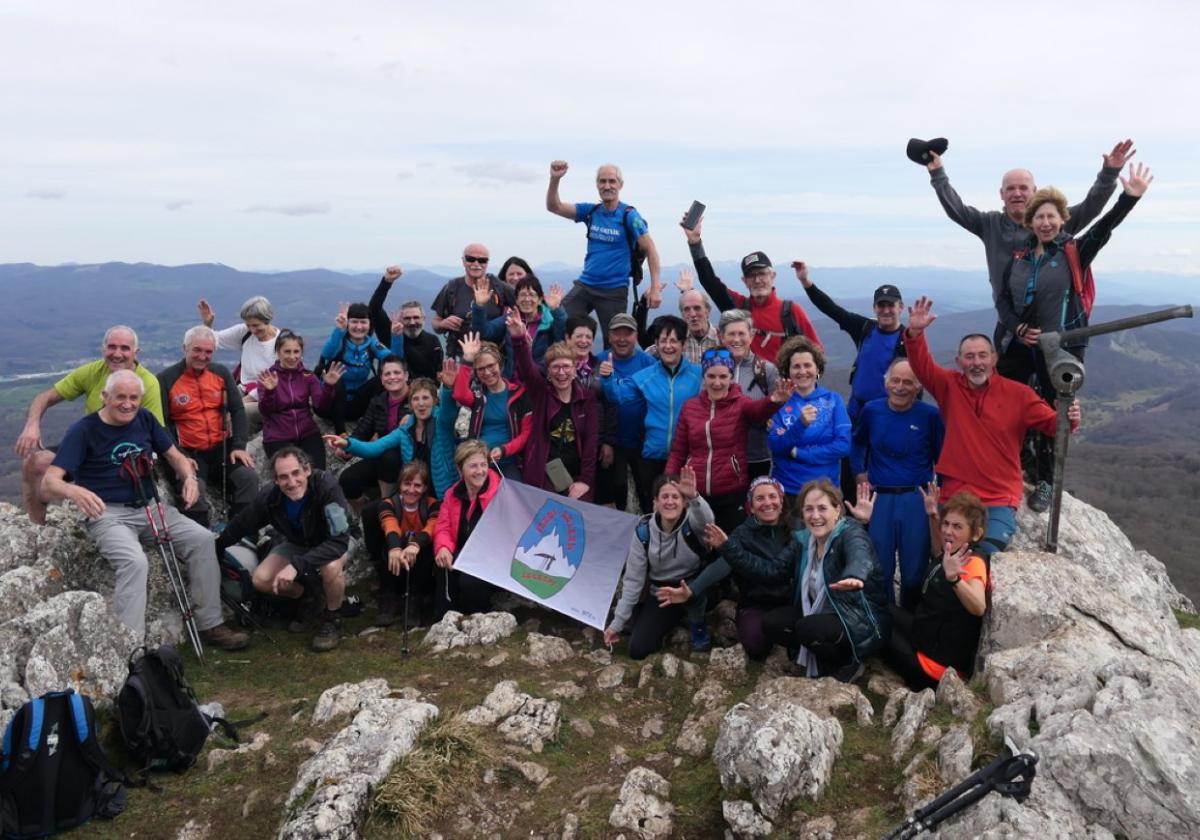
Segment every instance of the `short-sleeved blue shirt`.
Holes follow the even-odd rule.
[[[133,484],[119,472],[125,457],[151,451],[162,455],[174,445],[165,429],[148,410],[141,408],[130,423],[123,425],[110,425],[101,419],[99,412],[87,415],[73,424],[66,433],[58,449],[53,465],[64,469],[71,477],[74,483],[93,492],[107,504],[126,504],[136,501],[136,496]]]
[[[631,253],[629,245],[629,231],[635,240],[648,232],[648,226],[637,210],[620,201],[614,210],[608,212],[602,204],[590,203],[575,203],[575,222],[582,222],[592,212],[588,232],[588,245],[580,281],[589,286],[608,289],[623,288],[629,281],[631,274]]]

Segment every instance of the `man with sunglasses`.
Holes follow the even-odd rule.
[[[461,356],[461,340],[470,322],[471,306],[475,299],[475,291],[486,286],[489,290],[489,298],[486,307],[486,319],[498,318],[507,308],[516,305],[512,288],[486,272],[490,256],[488,249],[483,244],[473,243],[465,247],[462,255],[464,274],[447,282],[434,300],[431,308],[434,315],[432,322],[435,331],[445,336],[446,357],[456,359]]]
[[[608,326],[614,315],[626,311],[628,303],[628,288],[633,275],[635,254],[639,250],[645,254],[651,281],[646,297],[649,308],[657,308],[662,302],[659,256],[655,244],[648,233],[648,224],[635,208],[620,201],[623,177],[618,166],[611,164],[600,165],[595,176],[600,202],[567,203],[559,198],[559,183],[569,169],[566,161],[556,160],[551,163],[546,208],[550,212],[587,226],[587,246],[582,273],[562,302],[569,316],[588,315],[593,309],[603,331],[604,343],[608,347]]]

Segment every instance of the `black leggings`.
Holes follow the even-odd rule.
[[[631,624],[629,644],[629,655],[631,659],[641,660],[661,649],[666,637],[680,622],[686,612],[686,605],[676,603],[666,607],[660,607],[658,600],[648,592],[635,609]]]
[[[666,459],[651,459],[643,457],[635,465],[635,486],[638,496],[639,504],[644,514],[653,512],[653,486],[656,479],[665,472]]]
[[[387,560],[388,548],[379,517],[381,502],[377,500],[369,503],[363,508],[361,521],[365,546],[377,572],[380,592],[402,595],[408,585],[410,594],[427,595],[434,592],[434,573],[433,552],[431,546],[422,549],[411,569],[394,576],[389,570]]]
[[[892,618],[892,631],[883,652],[885,660],[904,680],[908,687],[914,691],[937,687],[937,683],[925,673],[916,656],[916,651],[911,642],[912,636],[913,613],[890,603],[889,608]]]
[[[840,619],[835,613],[822,613],[806,616],[800,606],[787,606],[771,610],[763,616],[763,631],[770,640],[787,648],[790,655],[802,646],[807,648],[816,658],[820,675],[827,675],[852,662],[854,658],[853,648]]]
[[[364,458],[348,466],[339,476],[339,482],[344,494],[348,500],[357,499],[367,494],[368,490],[377,489],[377,482],[396,484],[403,463],[400,448],[387,449],[379,458]]]
[[[1029,385],[1031,378],[1035,380],[1033,387],[1051,406],[1055,406],[1057,395],[1051,383],[1044,355],[1040,348],[1027,346],[1014,338],[997,363],[997,372],[1006,378]],[[1052,482],[1054,463],[1054,437],[1035,432],[1029,432],[1034,439],[1034,449],[1036,457],[1036,481]],[[1082,362],[1085,347],[1064,348]]]
[[[326,470],[326,449],[321,435],[317,433],[294,441],[280,441],[264,442],[264,451],[268,458],[272,456],[278,451],[289,446],[297,447],[307,454],[314,468],[322,470]]]
[[[380,391],[381,384],[378,378],[373,377],[360,386],[352,396],[347,397],[344,382],[339,381],[335,389],[335,395],[331,409],[326,411],[316,411],[317,415],[333,423],[335,432],[340,435],[345,434],[347,421],[353,421],[362,417],[374,396]]]

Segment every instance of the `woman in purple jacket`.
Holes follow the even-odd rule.
[[[314,467],[323,470],[326,466],[326,453],[321,434],[311,414],[314,408],[324,411],[332,406],[337,384],[345,368],[337,361],[331,364],[321,379],[303,367],[303,337],[283,329],[276,340],[276,363],[258,375],[259,408],[263,419],[263,437],[264,449],[268,457],[286,446],[297,446],[308,455]]]

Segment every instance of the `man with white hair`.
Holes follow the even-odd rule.
[[[184,337],[184,359],[160,372],[158,378],[166,409],[167,430],[181,450],[195,462],[200,494],[196,503],[185,508],[189,517],[206,527],[210,520],[210,512],[204,491],[207,481],[222,479],[229,494],[229,515],[233,516],[253,502],[258,486],[253,459],[245,450],[248,435],[245,410],[236,382],[228,369],[211,361],[217,342],[212,328],[200,325],[189,328]],[[178,497],[183,489],[176,483],[173,487]]]
[[[635,254],[639,250],[645,254],[650,272],[651,284],[646,294],[650,309],[658,307],[662,300],[659,256],[645,220],[635,208],[620,201],[620,191],[624,184],[621,170],[614,163],[599,166],[595,180],[601,203],[566,203],[559,198],[559,183],[569,169],[567,161],[557,160],[551,163],[546,205],[548,211],[586,226],[588,243],[582,273],[562,302],[569,317],[588,315],[593,309],[604,333],[604,344],[608,347],[608,326],[614,315],[626,311],[631,277],[640,278],[640,265],[635,268]]]
[[[24,459],[22,467],[22,497],[31,520],[37,524],[45,522],[46,504],[40,491],[41,479],[54,457],[53,448],[44,447],[41,431],[41,420],[46,411],[55,404],[85,396],[85,413],[96,412],[103,405],[102,390],[107,376],[118,370],[132,370],[144,385],[143,406],[162,424],[163,416],[158,379],[136,360],[139,347],[137,334],[130,326],[118,325],[109,328],[102,339],[102,358],[78,367],[60,379],[51,387],[39,393],[30,404],[25,425],[15,444],[15,452]]]
[[[146,514],[139,503],[138,477],[125,474],[121,468],[130,460],[156,453],[168,462],[182,486],[184,505],[194,504],[201,494],[189,459],[176,448],[160,423],[142,405],[144,385],[136,373],[122,369],[109,374],[102,389],[102,408],[71,425],[45,475],[42,488],[49,499],[67,499],[87,517],[87,530],[116,572],[112,609],[140,638],[144,635],[149,560],[139,540],[149,528]],[[249,637],[222,624],[219,571],[211,532],[164,504],[165,519],[177,558],[188,567],[189,593],[202,642],[228,651],[247,647]]]

